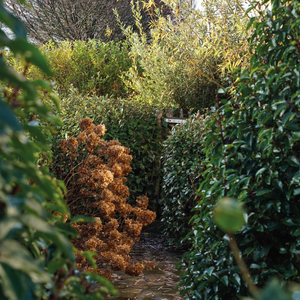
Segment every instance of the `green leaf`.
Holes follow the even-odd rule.
[[[40,68],[45,74],[49,75],[53,74],[52,73],[49,68],[45,59],[38,49],[34,46],[30,44],[25,40],[12,40],[8,45],[11,50],[16,54],[21,54],[25,56],[25,59]]]
[[[86,222],[95,222],[97,221],[93,218],[85,216],[80,215],[76,215],[78,216],[73,217],[70,222],[71,224],[75,223]]]
[[[300,167],[300,163],[298,159],[294,156],[290,156],[287,158],[287,162],[292,166],[296,167]]]
[[[65,233],[67,235],[71,236],[72,238],[80,236],[79,235],[79,234],[77,230],[69,224],[67,223],[62,223],[59,222],[55,223],[55,228],[56,228],[61,232]]]
[[[87,260],[93,267],[95,270],[97,267],[97,265],[95,261],[94,256],[97,256],[97,253],[93,251],[85,251],[82,253],[80,254],[87,259]]]
[[[47,267],[48,271],[49,274],[53,274],[58,270],[63,267],[66,263],[65,259],[61,258],[56,259],[58,260],[52,260],[48,263]]]
[[[228,286],[229,280],[228,281],[228,276],[226,275],[224,276],[219,280],[226,286]]]
[[[206,268],[205,273],[208,274],[210,277],[213,271],[214,271],[215,267],[211,267],[207,269]]]
[[[274,114],[274,117],[272,118],[276,119],[279,114],[280,114],[282,110],[286,108],[286,107],[290,105],[287,103],[283,103],[279,105],[278,106]]]
[[[234,275],[230,277],[230,280],[235,284],[239,286],[241,285],[241,279],[239,275],[235,273],[236,274],[232,274]]]
[[[259,299],[264,300],[271,300],[269,299],[276,300],[290,300],[290,298],[284,291],[281,286],[280,282],[278,280],[274,280],[268,284],[264,289],[261,293],[260,291]]]
[[[13,129],[13,130],[18,131],[22,130],[22,127],[19,122],[16,118],[13,112],[5,103],[1,102],[0,103],[0,124],[3,123],[4,123]]]
[[[107,288],[107,293],[109,293],[113,296],[118,296],[119,293],[114,288],[112,284],[106,279],[102,277],[97,274],[86,272],[81,273],[86,277],[88,277],[89,282],[90,281],[94,281],[102,285]]]
[[[0,19],[2,23],[3,23],[11,29],[18,39],[26,39],[27,37],[26,29],[22,22],[12,14],[7,11],[3,6],[2,2],[0,2]]]
[[[262,174],[262,173],[268,169],[268,168],[269,167],[265,166],[263,167],[256,172],[255,177],[257,177]]]
[[[300,235],[300,228],[296,230],[293,234],[295,236],[296,236]]]
[[[18,243],[12,240],[4,240],[0,245],[0,264],[4,264],[15,270],[23,272],[29,276],[32,280],[32,281],[36,283],[41,282],[51,282],[50,276],[44,271],[42,267],[38,265],[36,261],[32,257],[29,252]]]
[[[269,189],[261,189],[259,190],[258,190],[255,192],[257,196],[261,196],[271,192],[273,191]]]

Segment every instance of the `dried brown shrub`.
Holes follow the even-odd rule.
[[[70,164],[70,171],[65,180],[68,191],[65,196],[72,216],[83,215],[94,217],[97,222],[91,223],[81,223],[72,225],[80,232],[80,237],[73,241],[79,252],[88,250],[96,252],[96,257],[98,269],[93,269],[82,257],[78,261],[78,268],[99,274],[109,279],[111,275],[110,269],[115,271],[124,270],[127,274],[136,276],[140,274],[144,268],[152,269],[155,264],[148,261],[136,262],[131,260],[129,253],[134,243],[138,241],[142,228],[155,220],[156,214],[148,209],[148,198],[144,196],[137,199],[135,208],[126,202],[129,196],[129,188],[123,184],[127,181],[125,177],[131,172],[130,162],[132,158],[130,150],[114,140],[107,142],[101,138],[105,133],[105,126],[100,124],[95,126],[90,118],[82,119],[79,125],[82,131],[77,138],[73,137],[60,141],[60,146]],[[106,268],[108,263],[111,269]]]

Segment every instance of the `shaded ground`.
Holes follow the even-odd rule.
[[[181,297],[180,296],[178,291],[176,294],[175,287],[179,281],[179,277],[177,271],[175,270],[175,266],[181,259],[182,252],[176,251],[168,245],[166,239],[157,229],[157,222],[154,226],[156,230],[151,230],[151,225],[149,225],[150,229],[146,230],[142,233],[140,242],[135,244],[130,254],[131,258],[135,259],[139,261],[144,260],[156,260],[156,265],[154,269],[150,271],[144,270],[144,272],[138,276],[135,277],[126,275],[124,271],[114,272],[112,282],[114,286],[120,293],[118,297],[109,297],[106,299],[119,300],[180,300],[185,298]]]

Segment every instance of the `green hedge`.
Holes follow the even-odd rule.
[[[256,285],[261,287],[274,276],[278,277],[284,284],[288,281],[300,281],[300,243],[299,239],[300,213],[300,69],[299,25],[300,6],[298,1],[273,0],[271,11],[261,9],[256,2],[250,9],[257,8],[261,15],[258,19],[253,17],[248,25],[253,31],[250,41],[252,55],[250,69],[237,76],[237,92],[233,98],[220,104],[216,114],[211,116],[207,122],[208,132],[204,137],[203,145],[207,158],[205,163],[208,169],[201,175],[206,178],[201,184],[197,194],[202,198],[196,207],[197,213],[193,216],[194,230],[189,236],[193,241],[193,248],[186,253],[183,262],[180,266],[182,279],[180,285],[184,287],[182,294],[188,294],[190,299],[237,299],[248,294],[245,284],[228,248],[228,236],[219,230],[213,222],[213,207],[218,199],[225,196],[233,197],[244,204],[247,211],[247,224],[235,236]]]
[[[164,143],[163,156],[163,195],[161,203],[162,215],[162,221],[164,224],[164,233],[169,237],[169,241],[178,246],[182,246],[180,241],[192,230],[193,226],[189,221],[194,213],[191,211],[197,203],[198,198],[196,194],[199,185],[203,179],[201,175],[203,171],[202,162],[205,157],[202,140],[204,131],[203,130],[205,122],[205,115],[199,116],[189,119],[185,123],[174,127],[168,138]]]
[[[130,148],[130,153],[133,157],[131,164],[132,169],[131,173],[127,176],[127,184],[130,190],[130,197],[133,199],[141,195],[147,195],[152,203],[158,196],[155,196],[155,188],[157,180],[161,181],[162,171],[158,168],[160,158],[162,151],[162,143],[166,136],[166,123],[162,120],[162,127],[158,126],[158,120],[156,116],[156,107],[152,105],[140,104],[136,104],[119,99],[111,99],[103,97],[91,97],[74,95],[61,100],[62,110],[61,116],[64,124],[55,138],[53,145],[55,149],[55,160],[60,166],[65,162],[60,162],[60,151],[58,146],[58,142],[60,138],[68,136],[76,136],[79,131],[79,121],[84,118],[88,117],[92,119],[95,124],[105,124],[107,130],[104,138],[108,140],[116,139],[124,146]],[[68,170],[67,167],[62,174],[57,173],[58,178],[63,179]]]
[[[123,72],[128,71],[132,64],[128,54],[129,50],[128,44],[124,43],[116,43],[112,42],[106,43],[93,40],[86,41],[64,41],[56,45],[51,41],[39,48],[46,58],[53,73],[51,76],[47,76],[34,66],[30,67],[27,73],[28,76],[33,79],[43,78],[54,83],[54,87],[62,97],[69,95],[72,90],[76,90],[80,94],[87,94],[101,96],[127,97],[130,91],[123,83],[120,77]],[[19,60],[15,60],[8,56],[8,61],[21,72],[23,71],[23,64],[20,64]]]

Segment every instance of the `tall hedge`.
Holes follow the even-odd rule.
[[[204,137],[204,149],[206,153],[206,171],[202,175],[206,177],[199,187],[198,194],[201,199],[196,208],[198,212],[193,218],[195,225],[192,235],[194,247],[185,255],[185,259],[181,266],[183,294],[188,293],[190,299],[238,299],[248,293],[228,248],[228,236],[223,233],[214,225],[212,208],[220,197],[230,196],[245,204],[248,222],[236,236],[237,241],[255,282],[260,288],[271,278],[275,276],[280,278],[284,284],[288,281],[300,281],[300,244],[299,240],[300,210],[300,97],[300,25],[300,3],[296,0],[264,1],[265,7],[255,1],[248,10],[256,9],[258,16],[252,18],[248,26],[253,32],[250,40],[251,62],[249,70],[237,75],[237,91],[234,97],[219,104],[217,114],[211,117],[207,124],[209,131]]]
[[[157,201],[158,195],[156,190],[157,182],[160,182],[162,173],[159,167],[159,163],[162,150],[162,143],[166,136],[166,123],[156,117],[156,107],[153,105],[141,104],[135,104],[125,100],[100,97],[93,97],[73,95],[68,98],[62,99],[61,103],[62,109],[61,117],[64,124],[53,141],[55,160],[53,166],[58,177],[62,180],[69,170],[59,168],[67,162],[61,160],[61,154],[58,145],[60,138],[65,138],[68,136],[76,136],[79,132],[79,121],[83,118],[90,117],[96,124],[104,124],[107,129],[105,139],[110,140],[114,139],[119,141],[124,146],[130,148],[130,154],[134,157],[131,163],[132,171],[128,176],[126,185],[130,188],[130,196],[133,200],[142,195],[146,195],[150,198],[150,207]]]
[[[194,213],[192,210],[196,205],[198,200],[197,191],[198,187],[203,180],[202,174],[203,170],[202,162],[206,156],[203,150],[203,130],[205,122],[205,115],[199,115],[191,119],[188,119],[185,124],[174,126],[163,146],[163,179],[161,208],[162,210],[162,221],[164,225],[163,232],[169,237],[169,241],[179,247],[182,246],[181,240],[192,230],[193,224],[189,222]]]

